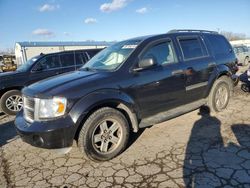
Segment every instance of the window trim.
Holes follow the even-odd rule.
[[[200,59],[204,58],[209,57],[209,53],[206,45],[203,38],[199,35],[187,35],[185,36],[178,36],[176,37],[178,44],[179,47],[182,55],[182,59],[185,61],[189,61],[193,60]],[[202,53],[204,54],[205,51],[206,53],[207,54],[202,56],[190,58],[185,58],[182,47],[181,46],[180,40],[181,40],[185,39],[183,40],[188,39],[198,39],[199,42],[201,46]],[[203,50],[202,43],[204,47],[204,48]]]

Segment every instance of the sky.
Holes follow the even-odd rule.
[[[14,48],[15,42],[30,41],[83,41],[87,40],[106,41],[117,41],[144,35],[165,33],[172,29],[200,29],[220,31],[226,31],[245,34],[250,38],[250,0],[0,0],[0,51],[9,48]]]

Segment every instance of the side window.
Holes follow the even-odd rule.
[[[41,66],[43,70],[53,69],[55,68],[59,68],[60,66],[59,56],[57,55],[50,55],[52,56],[47,56],[41,59],[37,65],[37,66]]]
[[[194,37],[190,38],[180,38],[179,41],[180,46],[184,57],[184,59],[189,59],[203,57],[207,55],[207,52],[204,45],[198,37]]]
[[[100,50],[90,50],[86,52],[88,54],[89,58],[91,58],[96,55],[99,51]]]
[[[143,56],[143,60],[145,58],[149,58],[151,57],[155,59],[157,64],[160,65],[162,65],[176,62],[175,54],[174,53],[171,42],[169,41],[165,42],[163,42],[156,45],[147,50]]]
[[[74,60],[74,53],[66,53],[61,55],[60,54],[60,58],[62,66],[63,67],[74,66],[75,65]]]
[[[230,53],[231,46],[230,45],[224,37],[219,35],[207,35],[207,37],[211,45],[213,51],[215,55],[219,55],[228,54]]]
[[[75,55],[76,65],[84,65],[87,61],[86,57],[85,56],[84,52],[76,52]]]

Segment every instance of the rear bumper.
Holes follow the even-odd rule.
[[[75,126],[71,118],[68,116],[54,120],[50,121],[42,122],[37,122],[29,123],[25,120],[23,116],[23,112],[21,111],[16,117],[15,124],[18,135],[19,134],[23,141],[33,146],[42,148],[51,149],[58,149],[62,148],[71,147],[73,143],[75,131]]]

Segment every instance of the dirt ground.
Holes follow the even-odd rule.
[[[250,187],[250,94],[242,92],[238,85],[227,109],[221,113],[215,114],[210,114],[206,113],[202,110],[197,110],[149,128],[140,131],[139,134],[132,134],[130,143],[126,151],[113,160],[106,162],[96,163],[82,157],[75,144],[69,154],[65,155],[61,155],[53,153],[47,150],[36,148],[22,142],[20,138],[16,135],[13,123],[14,118],[0,114],[0,187],[68,187],[162,187],[214,187],[218,186],[227,187]]]

